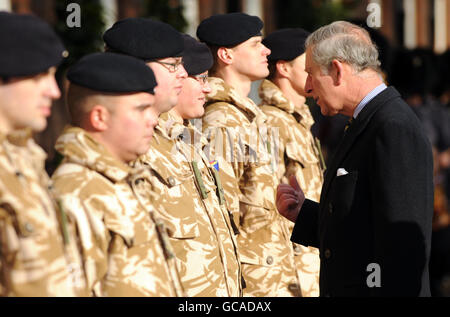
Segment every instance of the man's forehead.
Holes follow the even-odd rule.
[[[50,75],[50,76],[54,76],[56,74],[57,68],[56,66],[53,66],[37,74],[30,75],[24,76],[14,77],[16,76],[10,77],[9,77],[7,81],[10,82],[18,82],[30,80],[44,77]]]
[[[261,42],[262,40],[262,36],[258,36],[260,35],[252,37],[245,41],[239,44],[238,46],[245,44],[250,44],[258,42]]]
[[[259,36],[255,36],[249,39],[249,41],[256,42],[261,42],[263,38],[262,36],[258,35]]]
[[[152,94],[145,92],[132,92],[130,93],[122,93],[102,94],[95,96],[97,101],[99,96],[101,101],[102,100],[104,105],[124,106],[126,109],[130,109],[154,104],[154,98]]]

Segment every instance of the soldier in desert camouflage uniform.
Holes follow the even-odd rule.
[[[279,216],[275,206],[275,175],[270,158],[271,145],[269,141],[265,114],[247,97],[252,81],[268,76],[267,58],[271,51],[261,44],[260,31],[264,25],[259,18],[240,13],[213,16],[201,22],[197,30],[197,36],[209,45],[216,60],[212,70],[213,76],[209,81],[212,91],[208,96],[205,114],[203,118],[203,127],[205,135],[210,141],[208,153],[212,159],[221,158],[231,163],[232,167],[230,177],[236,177],[238,189],[225,187],[225,193],[237,193],[233,199],[238,201],[240,208],[240,233],[237,238],[245,283],[244,296],[300,296],[300,288],[288,231],[283,220]]]
[[[66,212],[76,220],[83,251],[83,257],[89,288],[95,296],[172,296],[183,295],[172,251],[162,221],[158,219],[149,203],[149,198],[136,190],[137,184],[149,181],[150,177],[146,169],[139,170],[130,168],[128,163],[147,151],[160,110],[154,105],[154,89],[156,82],[152,71],[141,61],[132,57],[110,53],[97,53],[85,57],[69,70],[68,78],[71,82],[68,93],[68,103],[74,126],[67,128],[57,140],[56,148],[65,158],[53,175],[55,190]]]
[[[209,163],[202,151],[202,145],[206,143],[201,137],[201,133],[187,120],[201,117],[204,111],[205,94],[211,91],[206,80],[208,71],[213,61],[208,47],[185,34],[183,55],[184,65],[189,75],[183,84],[183,89],[176,106],[168,112],[161,115],[151,147],[147,154],[140,157],[136,165],[149,167],[154,175],[151,191],[156,198],[153,202],[155,208],[167,224],[171,242],[178,260],[182,282],[188,296],[242,296],[241,271],[234,231],[235,225],[226,206],[218,173]]]
[[[263,40],[263,44],[271,50],[271,54],[268,58],[270,74],[267,80],[263,81],[259,90],[259,94],[262,100],[260,107],[267,117],[268,124],[272,127],[277,127],[279,132],[279,139],[271,141],[277,144],[278,151],[273,154],[278,156],[274,161],[277,165],[276,169],[278,183],[288,183],[289,176],[295,175],[299,183],[304,190],[305,196],[314,201],[319,202],[323,179],[324,166],[320,150],[319,141],[312,136],[311,129],[314,121],[308,107],[305,103],[307,95],[304,88],[306,81],[304,43],[309,33],[302,29],[284,29],[272,33]],[[319,296],[319,280],[320,262],[318,249],[299,245],[293,244],[296,262],[300,278],[302,296]],[[289,232],[292,232],[294,224],[286,220]]]
[[[189,296],[239,296],[241,291],[240,280],[240,270],[232,235],[229,231],[230,225],[228,216],[218,204],[217,197],[211,193],[203,200],[201,190],[197,185],[202,181],[206,191],[215,192],[215,186],[208,162],[200,158],[196,160],[196,174],[192,157],[193,152],[200,156],[199,151],[184,143],[180,137],[184,132],[183,118],[177,116],[176,121],[171,114],[163,114],[160,119],[152,145],[148,153],[135,162],[134,166],[144,166],[150,169],[154,177],[150,187],[139,186],[143,191],[152,194],[155,209],[167,224],[171,242],[175,249],[184,288]],[[108,49],[143,59],[154,72],[159,83],[155,101],[163,111],[167,111],[176,105],[183,83],[187,76],[180,57],[184,47],[182,35],[167,24],[148,19],[133,18],[120,21],[104,33],[104,39]],[[159,40],[164,37],[164,44]],[[147,43],[158,43],[151,46]]]
[[[73,228],[56,204],[49,191],[50,183],[44,168],[46,153],[32,140],[31,133],[45,129],[52,101],[60,97],[60,92],[54,77],[56,67],[63,58],[64,48],[61,41],[47,24],[36,17],[0,12],[0,103],[0,296],[80,296],[87,295],[85,282]]]

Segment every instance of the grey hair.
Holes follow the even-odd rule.
[[[315,63],[319,65],[325,73],[328,73],[329,68],[334,59],[347,63],[352,66],[354,70],[358,73],[366,69],[372,69],[380,73],[380,66],[378,49],[372,41],[368,32],[364,29],[354,24],[344,21],[337,21],[320,28],[311,34],[307,39],[305,45],[307,49],[311,48],[312,57]]]

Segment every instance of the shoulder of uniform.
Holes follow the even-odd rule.
[[[61,164],[52,175],[51,180],[56,193],[61,194],[73,194],[83,198],[83,197],[88,198],[92,195],[103,195],[101,194],[109,195],[114,193],[113,185],[109,179],[98,173],[86,167],[75,163],[67,162]]]
[[[247,119],[245,115],[234,105],[230,103],[224,102],[215,102],[207,105],[205,109],[205,113],[203,117],[203,122],[205,126],[226,127],[230,127],[239,126],[243,124]]]
[[[276,114],[288,116],[289,114],[285,111],[275,106],[271,105],[262,105],[259,107],[264,113],[271,114]]]
[[[208,113],[216,111],[227,111],[229,108],[234,107],[236,107],[232,104],[227,102],[221,101],[216,102],[212,101],[214,102],[207,102],[205,106],[205,113]]]
[[[281,125],[292,124],[296,123],[295,118],[290,114],[285,111],[274,106],[264,105],[259,108],[263,111],[267,118],[267,122],[271,124]]]

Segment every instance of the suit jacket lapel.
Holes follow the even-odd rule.
[[[336,176],[337,170],[359,135],[363,132],[372,117],[381,106],[391,99],[400,96],[398,92],[392,87],[388,87],[369,102],[364,108],[358,116],[352,123],[346,132],[326,172],[322,191],[321,202],[327,194],[332,181]]]

